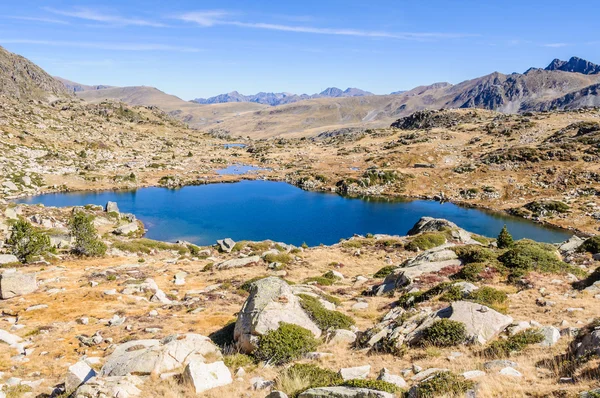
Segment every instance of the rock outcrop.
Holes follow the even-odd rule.
[[[278,329],[280,322],[294,324],[311,331],[315,337],[320,337],[321,331],[302,308],[299,301],[288,284],[280,278],[269,277],[257,281],[252,284],[250,290],[250,295],[242,307],[235,325],[234,338],[238,347],[242,352],[249,353],[255,349],[259,336],[263,335],[269,331]]]
[[[0,275],[0,299],[7,299],[28,294],[37,290],[37,285],[36,276],[34,273],[26,274],[12,270],[7,270]]]

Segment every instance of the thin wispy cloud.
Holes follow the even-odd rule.
[[[226,25],[244,28],[269,30],[302,33],[329,35],[350,36],[376,38],[384,38],[408,40],[423,40],[444,39],[459,38],[477,36],[477,35],[458,33],[426,32],[394,32],[331,28],[322,28],[309,26],[278,24],[259,22],[246,22],[230,19],[231,14],[227,12],[219,10],[214,10],[210,11],[201,11],[185,13],[177,17],[180,20],[197,24],[203,27],[210,27],[218,25]]]
[[[69,25],[69,22],[62,20],[55,19],[51,18],[38,17],[16,16],[9,16],[6,18],[10,19],[35,22],[49,23],[54,24]]]
[[[108,14],[96,10],[85,8],[78,8],[71,10],[63,10],[47,7],[43,9],[54,14],[66,17],[115,25],[122,26],[158,27],[164,27],[168,26],[162,23],[134,17],[123,17],[118,15]]]
[[[141,43],[126,43],[104,42],[73,41],[51,40],[17,39],[4,39],[0,38],[0,43],[7,44],[24,44],[41,45],[61,47],[69,47],[91,49],[97,49],[119,51],[150,51],[183,52],[199,52],[201,49],[190,47],[178,46],[161,44]]]
[[[556,48],[560,48],[569,46],[569,44],[567,43],[546,43],[548,44],[543,44],[543,47]]]

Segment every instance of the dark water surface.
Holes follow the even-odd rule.
[[[122,212],[133,213],[143,221],[148,230],[147,237],[166,241],[185,240],[199,244],[212,244],[217,239],[229,237],[235,240],[261,240],[268,239],[299,245],[305,242],[309,245],[331,244],[355,234],[378,233],[404,235],[423,215],[451,220],[466,230],[490,237],[496,236],[505,223],[515,239],[528,238],[545,242],[562,242],[572,235],[567,231],[549,228],[529,221],[505,215],[466,208],[447,203],[420,200],[408,201],[393,201],[353,199],[331,194],[304,191],[287,183],[263,181],[244,181],[231,184],[215,184],[185,187],[177,190],[162,188],[143,188],[136,191],[113,191],[49,194],[22,199],[20,203],[41,203],[47,206],[81,206],[87,204],[105,205],[107,201],[116,201]]]

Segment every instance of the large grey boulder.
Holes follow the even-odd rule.
[[[218,387],[224,386],[232,383],[232,377],[229,370],[222,360],[220,361],[208,364],[193,359],[186,367],[182,375],[182,380],[193,388],[196,394]]]
[[[575,356],[577,358],[585,357],[589,355],[600,355],[600,328],[596,328],[589,331],[578,338],[572,342],[570,346],[570,350]]]
[[[217,243],[222,251],[228,253],[230,253],[233,249],[236,243],[235,241],[234,241],[230,238],[225,238],[227,239],[217,240]]]
[[[431,217],[423,217],[408,231],[407,235],[411,236],[426,232],[436,232],[441,231],[445,229],[454,229],[459,227],[454,223],[444,219],[438,219]]]
[[[105,207],[105,211],[108,213],[113,212],[120,213],[117,203],[117,202],[108,201]]]
[[[278,329],[280,323],[287,323],[297,325],[311,331],[315,337],[321,337],[321,331],[302,308],[299,301],[288,284],[280,278],[269,277],[254,282],[250,288],[250,295],[245,302],[242,307],[235,325],[234,338],[239,349],[245,353],[250,353],[255,349],[259,337],[272,330]]]
[[[19,263],[19,261],[17,257],[11,254],[0,254],[0,265],[4,265],[8,264]]]
[[[406,336],[406,340],[411,344],[417,343],[420,339],[423,331],[439,319],[448,319],[463,323],[465,326],[469,342],[474,343],[484,344],[492,339],[507,328],[514,321],[511,317],[500,313],[488,307],[476,303],[464,301],[459,301],[451,304],[451,305],[432,314],[424,320],[422,324],[412,332]]]
[[[0,342],[7,344],[10,346],[13,346],[23,341],[21,337],[12,334],[2,329],[0,329]]]
[[[108,359],[101,371],[101,376],[124,376],[128,374],[144,375],[165,373],[184,367],[191,361],[205,362],[210,358],[221,358],[222,354],[209,338],[198,334],[186,334],[169,336],[162,340],[151,339],[147,340],[136,340],[127,342],[118,346]]]
[[[139,224],[136,222],[131,222],[124,225],[120,226],[113,231],[114,234],[119,235],[128,235],[132,233],[137,232],[139,229]]]
[[[75,398],[127,398],[138,397],[143,392],[137,387],[143,384],[143,380],[139,377],[134,375],[126,375],[128,376],[96,377],[89,380],[89,381],[78,388],[74,395]]]
[[[303,392],[297,398],[395,398],[395,395],[390,393],[374,390],[364,388],[344,387],[323,387],[319,388],[313,388]]]
[[[250,257],[245,257],[234,259],[228,260],[220,263],[216,265],[216,269],[225,269],[240,268],[249,266],[257,264],[261,261],[260,256],[248,256]]]
[[[569,254],[575,252],[585,241],[586,240],[574,235],[569,239],[561,244],[559,247],[559,251],[564,254]]]
[[[373,288],[373,293],[377,295],[381,295],[393,290],[406,286],[418,280],[421,275],[438,272],[447,267],[463,265],[462,264],[455,252],[449,249],[455,245],[447,244],[423,252],[415,257],[406,261],[392,273],[387,276],[382,284]]]
[[[90,380],[92,378],[96,376],[96,372],[84,361],[80,361],[69,367],[65,381],[65,391],[75,391],[76,388]]]
[[[10,270],[0,274],[0,299],[7,299],[28,294],[37,290],[37,285],[36,276],[34,273],[26,274]]]
[[[370,365],[365,365],[361,366],[348,368],[344,368],[340,369],[339,374],[343,380],[362,379],[366,379],[370,373],[371,367]]]

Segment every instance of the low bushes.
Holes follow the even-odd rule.
[[[580,252],[587,252],[593,254],[600,253],[600,235],[589,238],[583,242],[579,249]]]
[[[27,221],[20,219],[11,227],[11,234],[9,239],[7,239],[6,243],[11,246],[11,251],[13,255],[17,257],[20,261],[24,263],[33,261],[52,249],[49,236],[45,233],[35,228]]]
[[[91,257],[105,255],[107,248],[106,244],[99,239],[93,223],[94,216],[79,211],[74,214],[69,221],[69,227],[71,236],[76,240],[72,248],[72,252],[78,255]]]
[[[275,330],[270,331],[259,337],[258,346],[253,354],[257,360],[267,362],[273,365],[282,365],[291,361],[302,357],[309,352],[314,351],[318,346],[320,342],[313,336],[312,332],[294,324],[280,323],[279,328]]]
[[[356,322],[350,317],[337,311],[328,310],[320,303],[318,298],[302,294],[299,295],[302,308],[304,309],[321,330],[338,329],[349,329]]]
[[[525,239],[514,243],[512,248],[498,258],[501,263],[508,268],[510,274],[508,279],[514,279],[522,277],[532,271],[547,273],[553,273],[570,272],[581,276],[584,271],[560,261],[553,246]]]
[[[484,270],[486,269],[486,265],[481,263],[471,263],[463,266],[463,267],[459,272],[452,276],[452,279],[456,279],[463,280],[470,282],[475,282],[479,281],[483,279],[481,275]]]
[[[398,267],[394,266],[385,266],[376,272],[373,276],[373,278],[384,278],[394,272],[394,270]]]
[[[485,286],[470,293],[466,298],[467,300],[475,302],[489,307],[503,313],[506,313],[506,304],[508,297],[506,293],[500,290],[495,289],[491,287]]]
[[[466,245],[462,246],[457,246],[452,249],[456,254],[461,261],[466,264],[475,263],[484,263],[488,261],[496,259],[497,257],[496,253],[490,249],[477,245]]]
[[[466,380],[462,377],[450,372],[443,372],[435,374],[433,377],[427,379],[419,384],[417,388],[418,389],[417,396],[420,398],[433,398],[443,396],[463,396],[469,390],[474,388],[475,382],[468,380]]]
[[[279,375],[275,381],[275,389],[287,393],[290,398],[295,398],[302,392],[308,389],[313,388],[332,386],[341,384],[344,381],[338,373],[327,369],[324,369],[312,364],[295,364],[286,369]]]
[[[428,250],[446,243],[446,235],[442,233],[431,232],[433,233],[424,233],[416,237],[410,242],[406,245],[405,249],[413,251],[424,250]]]
[[[331,286],[339,279],[334,276],[332,272],[328,272],[321,276],[319,276],[306,278],[303,283],[309,283],[313,282],[319,285],[324,286]]]
[[[394,394],[400,390],[397,386],[391,383],[380,380],[354,379],[344,381],[341,385],[348,387],[364,388],[374,390],[386,392]]]
[[[293,257],[290,254],[286,253],[268,253],[264,258],[264,259],[267,263],[271,263],[276,262],[276,263],[289,264],[293,261]]]
[[[460,322],[447,319],[440,319],[432,323],[432,325],[423,330],[420,342],[424,345],[431,345],[439,347],[449,347],[461,344],[465,341],[467,337],[466,328],[464,324]]]
[[[123,251],[135,253],[142,253],[149,254],[153,249],[162,250],[168,250],[177,251],[181,255],[189,254],[189,249],[185,246],[166,242],[156,241],[149,239],[143,238],[127,241],[116,241],[113,243],[113,247]]]
[[[527,329],[507,338],[503,340],[497,340],[491,343],[483,352],[484,356],[492,358],[500,358],[507,357],[512,353],[521,351],[529,345],[541,343],[544,339],[544,336],[536,329]]]

